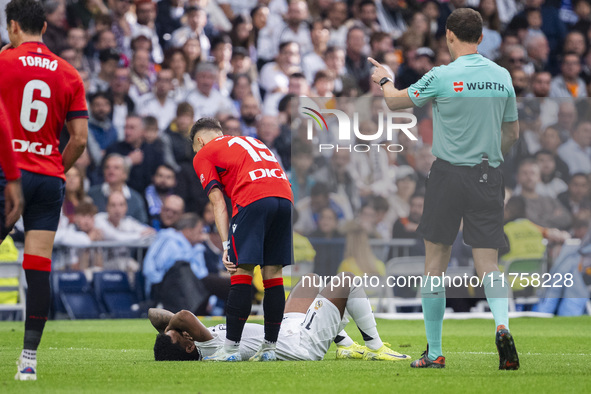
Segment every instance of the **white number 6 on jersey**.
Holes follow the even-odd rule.
[[[46,82],[39,80],[30,80],[25,86],[23,92],[23,98],[21,107],[20,122],[24,129],[31,132],[37,132],[42,128],[46,121],[48,113],[48,107],[43,101],[37,100],[33,100],[33,95],[35,90],[40,91],[40,96],[43,98],[51,98],[51,91],[49,86]],[[31,116],[32,110],[37,110],[37,114],[35,122],[31,122]]]

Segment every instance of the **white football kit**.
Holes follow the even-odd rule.
[[[313,361],[322,360],[330,347],[332,342],[339,332],[344,328],[348,321],[346,318],[341,319],[340,313],[337,307],[324,297],[318,296],[311,305],[306,313],[285,313],[277,341],[276,354],[278,359],[285,361]],[[247,360],[258,351],[264,340],[264,325],[247,323],[244,328],[240,344],[240,351],[242,360]],[[223,346],[226,338],[226,324],[219,324],[208,328],[214,338],[206,342],[195,342],[203,357],[211,356],[219,347]]]

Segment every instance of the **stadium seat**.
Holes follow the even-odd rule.
[[[96,297],[105,305],[107,311],[112,318],[139,318],[141,313],[139,306],[139,301],[137,295],[131,289],[126,273],[122,271],[104,271],[94,273],[93,280],[94,288]]]
[[[56,314],[63,311],[67,314],[70,319],[96,319],[104,317],[104,312],[92,293],[89,287],[84,273],[80,271],[66,271],[62,272],[53,272],[52,277],[54,300],[54,307]]]
[[[397,287],[390,287],[386,285],[384,287],[378,303],[378,310],[383,312],[396,313],[398,307],[421,307],[421,301],[419,293],[420,289],[420,282],[418,287],[411,286]],[[406,257],[395,257],[388,261],[386,265],[386,277],[392,276],[395,277],[419,277],[423,276],[425,256],[408,256]]]
[[[501,262],[500,267],[501,271],[505,273],[509,285],[509,311],[516,311],[516,305],[526,306],[531,306],[538,303],[539,299],[536,293],[536,287],[531,286],[523,287],[520,283],[522,279],[524,283],[530,280],[532,274],[538,274],[541,281],[541,275],[547,272],[547,268],[546,257],[539,259],[518,259],[505,261]],[[515,282],[512,287],[512,282]]]

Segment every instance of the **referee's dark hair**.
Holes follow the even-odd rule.
[[[207,130],[210,131],[214,131],[223,133],[223,130],[218,120],[213,118],[209,118],[205,117],[198,120],[191,128],[189,138],[192,144],[193,144],[195,137],[199,132]]]
[[[6,5],[6,18],[8,27],[10,30],[10,21],[13,20],[18,23],[23,32],[36,35],[42,33],[46,20],[44,7],[40,1],[32,0],[13,0]]]
[[[468,43],[477,43],[482,34],[483,26],[483,21],[479,12],[469,8],[460,8],[453,11],[448,18],[446,22],[446,28],[455,34],[460,41]]]

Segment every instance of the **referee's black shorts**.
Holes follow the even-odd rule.
[[[417,231],[427,240],[431,242],[452,245],[457,235],[461,222],[463,218],[463,234],[464,242],[474,248],[490,248],[495,249],[506,247],[503,226],[504,202],[504,179],[500,169],[489,167],[488,172],[488,182],[484,183],[479,182],[481,174],[481,165],[470,167],[453,165],[446,161],[437,159],[433,164],[426,182],[426,189],[424,211]]]

